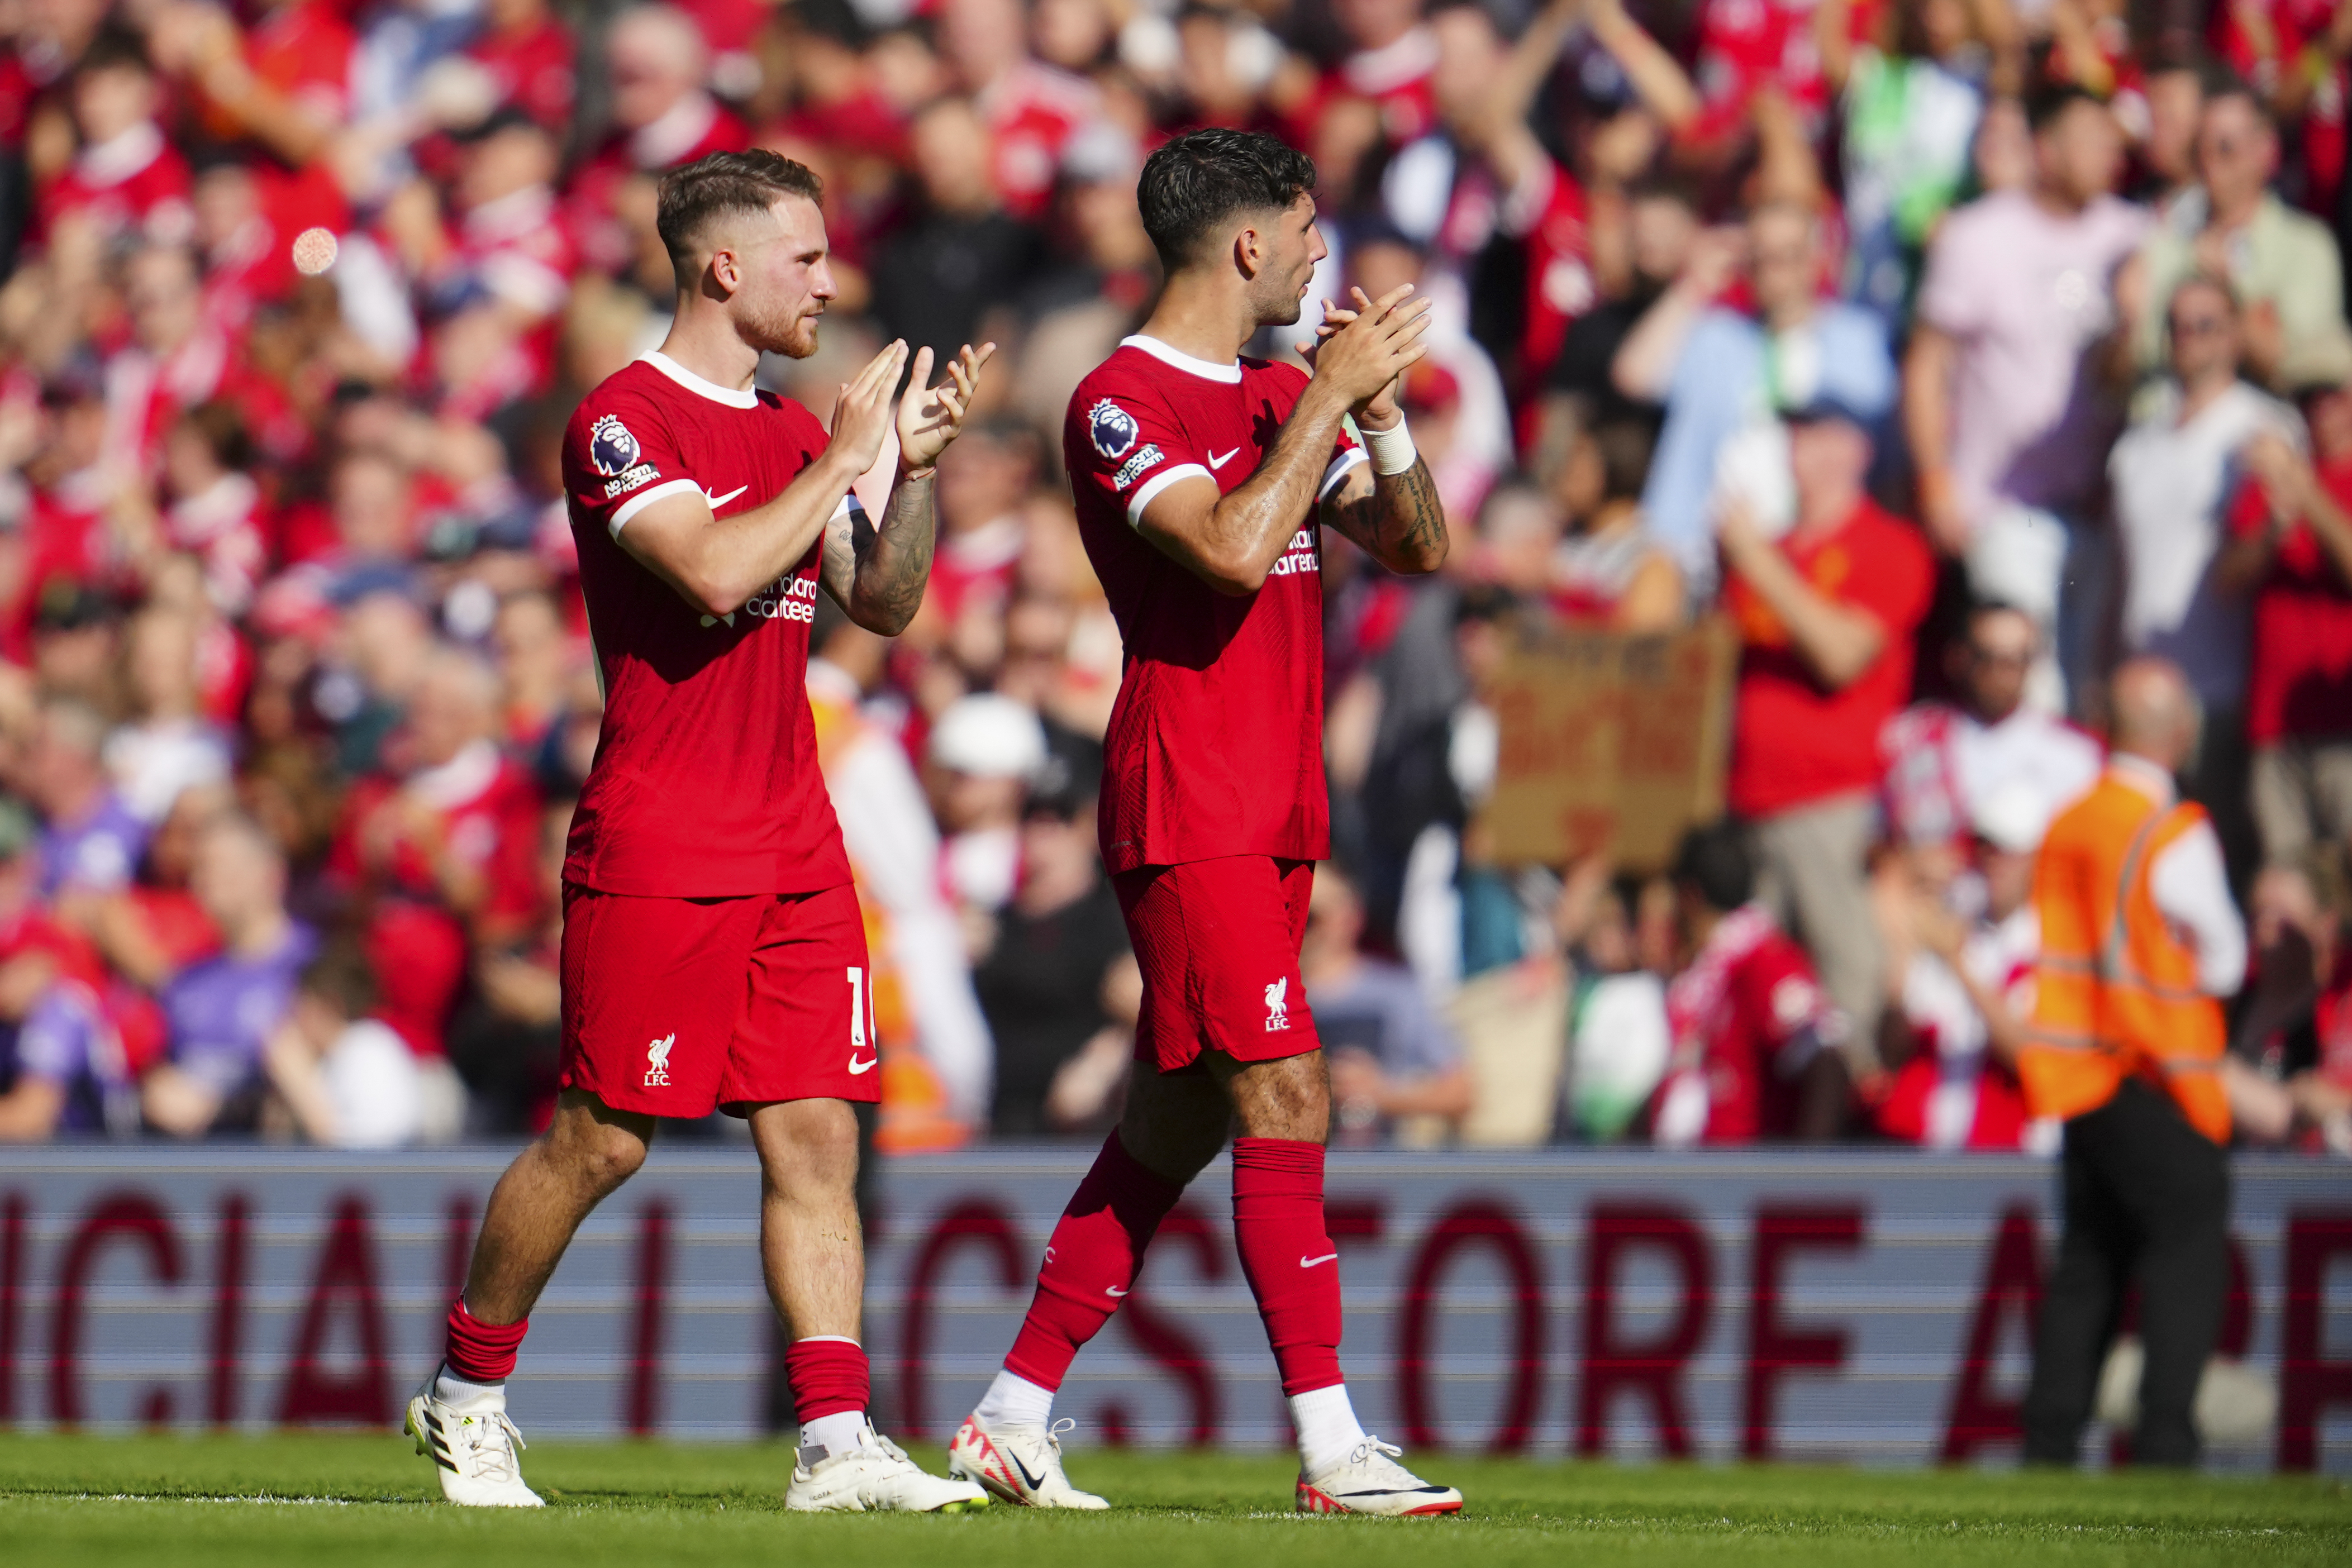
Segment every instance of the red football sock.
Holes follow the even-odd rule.
[[[1182,1193],[1182,1187],[1142,1166],[1129,1154],[1114,1130],[1057,1223],[1045,1255],[1032,1304],[1004,1364],[1014,1375],[1049,1389],[1058,1389],[1078,1349],[1101,1330],[1134,1281],[1151,1236]]]
[[[831,1415],[865,1412],[870,1399],[870,1367],[863,1346],[847,1338],[826,1336],[796,1340],[785,1349],[786,1376],[794,1399],[796,1417],[803,1425]]]
[[[1341,1299],[1335,1249],[1326,1231],[1323,1198],[1325,1151],[1320,1144],[1299,1141],[1244,1137],[1233,1143],[1234,1228],[1242,1265],[1256,1299],[1287,1397],[1342,1383],[1338,1352],[1342,1332]]]
[[[453,1303],[447,1314],[444,1364],[452,1375],[466,1383],[488,1385],[502,1385],[512,1375],[519,1349],[528,1331],[528,1317],[510,1325],[489,1325],[472,1316],[462,1298]]]

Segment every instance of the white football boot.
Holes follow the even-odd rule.
[[[544,1502],[521,1479],[518,1451],[526,1445],[505,1410],[502,1396],[454,1405],[437,1396],[437,1373],[418,1390],[408,1404],[404,1431],[415,1439],[416,1452],[433,1458],[444,1498],[453,1503],[475,1507],[541,1508]]]
[[[1369,1435],[1339,1458],[1311,1474],[1302,1472],[1296,1487],[1296,1511],[1301,1513],[1347,1513],[1390,1516],[1423,1516],[1457,1513],[1464,1504],[1459,1490],[1427,1483],[1395,1462],[1403,1450]]]
[[[784,1499],[787,1510],[802,1511],[882,1511],[958,1512],[987,1506],[988,1492],[970,1481],[938,1478],[920,1469],[897,1445],[868,1428],[865,1444],[837,1453],[809,1446],[797,1449],[795,1468]]]
[[[976,1413],[961,1425],[950,1447],[950,1475],[976,1483],[1007,1502],[1025,1507],[1097,1511],[1110,1507],[1104,1498],[1075,1489],[1064,1471],[1059,1434],[1075,1427],[1075,1421],[1065,1419],[1050,1427],[1010,1425],[992,1429],[982,1427]]]

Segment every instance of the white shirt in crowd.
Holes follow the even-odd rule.
[[[333,1111],[333,1146],[354,1149],[391,1148],[418,1142],[425,1131],[426,1099],[420,1066],[406,1043],[388,1026],[373,1019],[350,1023],[337,1037],[320,1062],[321,1085]]]
[[[2195,952],[2200,989],[2216,997],[2234,995],[2244,978],[2248,961],[2248,935],[2231,893],[2221,843],[2209,821],[2183,834],[2157,856],[2150,869],[2150,894],[2158,910]],[[2116,778],[2168,808],[2176,800],[2173,778],[2155,762],[2120,752],[2110,758],[2109,770]]]
[[[115,730],[104,745],[103,759],[127,808],[150,825],[162,821],[184,789],[223,783],[232,776],[230,743],[217,727],[198,718],[184,718],[124,726]]]
[[[1924,1143],[1929,1147],[1945,1151],[1964,1147],[1975,1124],[1981,1075],[1990,1044],[1990,1029],[1958,975],[1937,956],[1922,950],[1912,956],[1904,974],[1901,1003],[1906,1019],[1930,1041],[1938,1070],[1938,1082],[1927,1100]],[[2037,913],[2028,904],[1997,924],[1978,921],[1960,951],[1961,967],[1982,986],[2021,1015],[2031,1013],[2033,964],[2041,944]]]
[[[2051,819],[2090,791],[2101,771],[2103,749],[2095,738],[2059,718],[2022,706],[2002,720],[1989,726],[1964,713],[1957,716],[1949,740],[1964,808],[1971,812],[2003,789],[2021,782],[2032,789]]]
[[[940,888],[940,840],[919,782],[902,747],[877,728],[854,739],[833,759],[825,777],[848,856],[859,873],[861,888],[887,912],[890,953],[912,1016],[919,1048],[937,1073],[956,1116],[976,1122],[986,1114],[992,1078],[992,1041],[974,993],[959,926]],[[860,695],[853,676],[825,660],[811,659],[806,678],[811,690],[833,701],[855,704]],[[1012,871],[1003,873],[1005,898],[1011,895]]]
[[[2254,435],[2269,431],[2302,446],[2301,420],[2286,404],[2239,382],[2186,423],[2179,422],[2179,388],[2169,383],[2150,393],[2149,404],[2115,445],[2108,465],[2123,570],[2122,640],[2128,653],[2162,655],[2181,666],[2209,710],[2235,707],[2243,698],[2247,664],[2248,627],[2243,599],[2220,591],[2211,580],[2213,564],[2225,539],[2228,509],[2239,474],[2237,455]]]

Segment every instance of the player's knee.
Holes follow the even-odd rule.
[[[859,1162],[859,1136],[856,1113],[846,1102],[811,1099],[764,1107],[753,1114],[753,1132],[769,1183],[788,1192],[853,1187]]]
[[[626,1182],[642,1166],[648,1151],[645,1134],[632,1125],[590,1114],[565,1116],[551,1132],[547,1143],[548,1156],[583,1187],[602,1197]]]
[[[1323,1142],[1328,1134],[1329,1096],[1328,1071],[1320,1051],[1273,1061],[1252,1063],[1234,1073],[1227,1083],[1235,1118],[1243,1135],[1305,1142]]]
[[[647,1152],[646,1143],[626,1129],[611,1126],[600,1127],[586,1151],[583,1164],[583,1173],[599,1190],[609,1192],[633,1176],[644,1163]]]

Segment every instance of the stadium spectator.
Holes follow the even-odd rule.
[[[859,669],[878,676],[884,640],[836,616],[827,601],[818,614],[806,687],[816,728],[819,759],[866,918],[884,1094],[877,1146],[887,1152],[955,1146],[982,1126],[997,1056],[966,956],[965,940],[943,886],[941,841],[910,759],[886,727],[863,710]]]
[[[966,913],[989,914],[1002,907],[1013,894],[1018,876],[1021,809],[1028,782],[1046,762],[1045,729],[1034,713],[1006,696],[983,693],[959,698],[940,716],[928,738],[925,780],[932,808],[944,834],[943,880],[956,904]]]
[[[267,1037],[264,1061],[269,1082],[302,1140],[345,1149],[380,1149],[417,1143],[426,1125],[426,1088],[416,1060],[404,1041],[386,1025],[368,1016],[376,1000],[374,980],[365,956],[349,945],[330,948],[304,967],[284,1017]]]
[[[1094,810],[1101,761],[1058,753],[1047,760],[1026,797],[1020,827],[1021,877],[1018,890],[995,920],[992,939],[971,977],[995,1043],[995,1081],[989,1122],[992,1135],[1013,1139],[1102,1133],[1117,1119],[1118,1094],[1131,1052],[1141,984],[1114,892],[1103,873],[1096,841]]]
[[[1546,410],[1546,432],[1570,433],[1610,419],[1631,417],[1647,421],[1654,432],[1664,414],[1658,400],[1630,397],[1617,386],[1612,368],[1619,350],[1638,322],[1683,274],[1702,232],[1696,202],[1691,192],[1677,183],[1664,180],[1640,184],[1624,193],[1622,280],[1618,288],[1569,325],[1547,381],[1552,402],[1566,402],[1567,408]],[[1554,434],[1546,444],[1547,455],[1555,456],[1565,444]]]
[[[1006,335],[991,330],[984,318],[1009,302],[1034,277],[1043,256],[1037,231],[1009,209],[990,175],[990,131],[971,100],[945,97],[926,107],[910,124],[909,145],[920,201],[919,214],[896,230],[876,256],[873,269],[874,308],[883,329],[919,349],[929,345],[939,357],[951,356],[959,346]],[[994,5],[999,0],[957,0],[961,6]]]
[[[2056,712],[2092,671],[2109,570],[2095,513],[2105,453],[2117,428],[2112,345],[2132,324],[2118,315],[2111,279],[2147,232],[2147,215],[2112,194],[2121,171],[2121,138],[2107,107],[2079,88],[2041,89],[2029,102],[2033,172],[2027,188],[1995,192],[1952,213],[1932,239],[1904,371],[1905,427],[1918,483],[1921,519],[1938,551],[1965,560],[1977,595],[2014,604],[2035,618],[2048,649],[2028,700]]]
[[[268,1038],[291,1003],[297,977],[319,949],[315,935],[286,911],[286,864],[278,845],[250,819],[229,813],[208,824],[196,846],[192,889],[223,939],[220,952],[182,969],[163,989],[160,1000],[168,1023],[167,1055],[141,1082],[141,1101],[145,1121],[153,1129],[178,1138],[252,1130],[258,1119]]]
[[[1640,495],[1654,445],[1652,427],[1638,417],[1618,416],[1579,434],[1550,492],[1570,520],[1568,529],[1552,552],[1545,589],[1552,612],[1567,623],[1601,626],[1633,634],[1669,631],[1687,620],[1688,605],[1683,571],[1646,527]]]
[[[1648,527],[1675,555],[1691,582],[1706,591],[1717,580],[1712,539],[1722,512],[1736,498],[1770,527],[1786,522],[1790,486],[1780,412],[1823,398],[1834,398],[1874,431],[1894,402],[1895,377],[1883,329],[1869,312],[1821,297],[1827,262],[1817,214],[1784,201],[1760,207],[1748,218],[1743,235],[1712,235],[1694,249],[1685,270],[1626,338],[1613,367],[1618,388],[1629,398],[1664,402],[1667,413],[1642,504]],[[1752,310],[1720,302],[1743,277]]]
[[[2092,736],[2024,702],[2027,679],[2039,650],[2039,630],[2030,616],[2010,605],[1994,602],[1972,605],[1948,651],[1946,674],[1958,701],[1928,700],[1906,708],[1883,729],[1878,746],[1887,769],[1881,788],[1887,836],[1903,844],[1950,843],[1965,838],[1979,807],[2021,786],[2040,802],[2044,821],[2088,791],[2102,767],[2101,748]]]
[[[1432,1009],[1412,971],[1362,952],[1364,911],[1354,884],[1337,867],[1318,867],[1299,965],[1319,1037],[1330,1057],[1335,1145],[1358,1145],[1385,1142],[1402,1133],[1411,1143],[1426,1145],[1448,1136],[1472,1107],[1473,1086],[1460,1044]]]
[[[2279,166],[2280,144],[2272,113],[2250,87],[2234,81],[2205,96],[2193,153],[2199,186],[2178,202],[2141,249],[2134,288],[2150,306],[2133,325],[2133,355],[2143,372],[2165,366],[2171,326],[2162,308],[2187,278],[2200,274],[2227,280],[2244,307],[2242,328],[2244,371],[2256,383],[2283,392],[2307,383],[2343,356],[2347,345],[2341,262],[2333,239],[2318,220],[2290,208],[2269,186]]]
[[[143,44],[135,34],[110,29],[98,35],[75,66],[71,85],[71,113],[79,145],[71,163],[38,196],[38,228],[49,232],[64,222],[88,223],[109,246],[131,237],[172,245],[185,242],[194,234],[193,180],[187,162],[157,122],[158,86]]]
[[[1673,879],[1683,964],[1666,989],[1671,1049],[1666,1071],[1651,1100],[1648,1117],[1653,1140],[1664,1146],[1753,1144],[1760,1139],[1830,1140],[1843,1125],[1849,1081],[1840,1046],[1851,1026],[1821,988],[1801,949],[1780,932],[1766,907],[1754,901],[1756,870],[1743,833],[1735,823],[1720,822],[1691,831],[1680,848]]]
[[[608,272],[618,272],[629,262],[633,241],[620,208],[635,180],[717,152],[740,150],[751,142],[749,128],[709,91],[710,46],[688,15],[667,5],[636,5],[614,16],[604,37],[605,75],[609,83],[612,129],[603,144],[577,169],[569,183],[565,222],[584,260]]]
[[[44,704],[24,774],[26,794],[46,819],[39,847],[43,897],[53,900],[68,890],[107,893],[127,885],[145,846],[148,828],[113,786],[103,762],[106,725],[97,711],[68,697]]]
[[[2306,463],[2286,440],[2254,440],[2242,454],[2252,481],[2241,490],[2215,575],[2221,591],[2252,593],[2246,710],[2246,738],[2252,749],[2249,796],[2263,856],[2271,865],[2293,864],[2321,844],[2352,839],[2352,355],[2333,377],[2306,392],[2302,401],[2313,453]]]
[[[1987,16],[2007,22],[1995,8],[1972,6],[1964,0],[1900,0],[1889,8],[1887,46],[1852,42],[1845,29],[1833,26],[1821,29],[1823,73],[1841,103],[1845,218],[1850,233],[1843,292],[1878,313],[1894,337],[1906,326],[1928,239],[1966,183],[1983,95],[1982,75],[2007,37],[1979,37]]]
[[[0,802],[0,1141],[39,1142],[58,1134],[123,1134],[138,1129],[137,1090],[121,1039],[100,1005],[96,988],[104,985],[96,955],[73,932],[45,918],[36,901],[39,870],[33,818],[15,802]]]
[[[142,612],[130,622],[125,648],[126,684],[136,719],[117,728],[106,742],[102,756],[123,805],[143,823],[159,823],[187,788],[225,784],[231,777],[232,758],[228,738],[202,714],[197,628],[184,616],[159,605]]]
[[[2244,741],[2248,630],[2242,587],[2215,567],[2228,532],[2228,516],[2250,445],[2265,437],[2301,448],[2302,426],[2294,411],[2239,379],[2244,340],[2242,308],[2227,282],[2200,275],[2176,287],[2167,308],[2169,379],[2151,392],[2108,459],[2120,573],[2119,642],[2123,653],[2168,658],[2188,674],[2204,716],[2200,743],[2183,788],[2212,813],[2238,879],[2251,873],[2254,852],[2245,795],[2248,760]]]
[[[1039,215],[1049,200],[1061,155],[1072,137],[1099,113],[1097,92],[1088,80],[1031,57],[1024,8],[1018,0],[949,0],[939,9],[940,51],[981,119],[977,128],[967,116],[955,122],[959,128],[981,131],[968,151],[978,154],[982,187],[1021,220]]]
[[[2037,851],[2050,815],[2045,794],[2020,778],[1980,798],[1970,812],[1973,867],[1963,844],[1936,840],[1895,850],[1877,880],[1879,918],[1889,957],[1890,1006],[1880,1033],[1880,1055],[1890,1074],[1874,1107],[1875,1124],[1888,1136],[1937,1150],[2056,1149],[2056,1127],[2029,1123],[2014,1064],[2031,1013],[2031,988],[2039,932],[2031,898]],[[1971,872],[1981,889],[1981,910],[1963,885]]]
[[[1882,960],[1867,905],[1865,861],[1874,832],[1878,736],[1911,688],[1913,639],[1934,590],[1931,561],[1915,529],[1881,511],[1862,488],[1873,457],[1867,413],[1823,397],[1791,412],[1787,442],[1795,490],[1795,526],[1774,538],[1745,505],[1728,507],[1717,529],[1727,576],[1726,601],[1742,637],[1727,800],[1752,830],[1759,896],[1812,956],[1824,985],[1855,1030],[1843,1043],[1866,1065],[1883,998]]]

